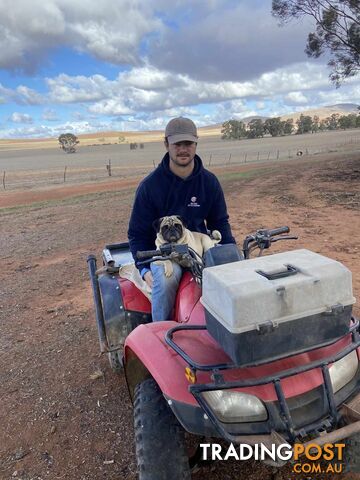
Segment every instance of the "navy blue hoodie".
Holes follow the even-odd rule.
[[[169,215],[179,215],[183,217],[189,230],[205,233],[209,230],[219,230],[222,236],[221,244],[235,243],[228,220],[227,210],[223,192],[220,184],[216,176],[204,168],[200,157],[196,155],[193,172],[187,178],[182,178],[174,174],[169,167],[169,156],[167,152],[158,167],[140,183],[136,192],[133,208],[129,224],[128,235],[131,252],[136,261],[136,251],[151,250],[155,248],[156,233],[152,225],[155,220],[161,217]],[[144,267],[139,265],[140,270]]]

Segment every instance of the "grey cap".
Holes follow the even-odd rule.
[[[171,119],[168,123],[165,130],[165,136],[170,144],[172,144],[183,141],[198,142],[197,130],[196,126],[192,120],[187,118],[181,117]]]

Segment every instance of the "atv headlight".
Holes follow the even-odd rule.
[[[335,394],[338,391],[351,381],[354,377],[357,371],[358,367],[358,359],[356,349],[349,354],[332,364],[329,370],[332,387]]]
[[[225,390],[213,390],[201,393],[220,421],[226,423],[239,423],[264,421],[268,419],[267,411],[260,399],[253,395],[240,392]]]

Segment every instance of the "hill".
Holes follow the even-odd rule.
[[[327,106],[296,112],[289,114],[281,116],[282,120],[286,120],[292,117],[296,121],[300,116],[302,114],[312,116],[310,117],[318,116],[320,120],[330,116],[335,113],[341,115],[347,115],[352,113],[359,114],[358,105],[354,104],[337,104],[335,105]]]
[[[133,143],[162,142],[164,133],[161,131],[152,130],[154,131],[137,131],[121,132],[117,131],[101,132],[97,132],[89,134],[79,134],[80,146],[98,145],[124,143]],[[293,117],[295,123],[301,114],[313,116],[317,115],[321,119],[325,118],[335,113],[342,115],[347,115],[351,113],[359,113],[358,104],[341,104],[321,107],[314,109],[305,110],[280,116],[283,121]],[[0,150],[11,150],[41,148],[59,148],[57,138],[45,138],[43,139],[0,139]],[[220,136],[222,124],[216,124],[198,128],[200,137]],[[242,119],[246,124],[255,118],[258,118],[264,121],[270,117],[260,116],[253,116]]]

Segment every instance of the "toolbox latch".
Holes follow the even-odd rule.
[[[343,313],[344,309],[344,305],[340,304],[336,304],[330,307],[331,313],[335,315],[339,315]]]
[[[260,335],[267,334],[268,334],[274,331],[278,326],[278,322],[274,321],[268,321],[268,322],[260,324],[257,324],[256,329],[257,327],[257,330]]]

